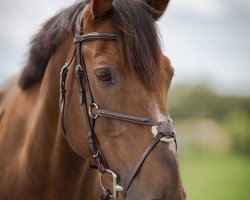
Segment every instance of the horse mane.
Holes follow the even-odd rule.
[[[46,67],[48,63],[50,58],[55,51],[63,40],[71,33],[75,25],[77,17],[80,12],[84,7],[83,1],[72,5],[72,6],[61,11],[53,17],[46,22],[40,31],[33,39],[31,42],[31,46],[27,63],[22,73],[19,81],[19,85],[24,89],[28,88],[32,86],[42,80],[45,73]]]
[[[128,65],[131,72],[136,72],[141,79],[145,82],[148,88],[152,89],[156,87],[159,79],[160,62],[159,56],[160,54],[160,46],[158,36],[158,31],[154,20],[151,14],[152,10],[146,4],[141,1],[129,0],[113,0],[113,9],[109,16],[113,22],[118,34],[118,43],[121,55]],[[31,42],[31,47],[29,53],[28,61],[21,75],[19,82],[21,88],[26,89],[32,86],[42,80],[48,63],[50,58],[60,44],[73,30],[78,16],[84,7],[84,3],[81,1],[68,8],[63,10],[46,22],[39,33],[34,38]]]

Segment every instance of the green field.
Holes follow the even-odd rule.
[[[180,160],[181,172],[184,185],[189,200],[250,200],[250,161],[249,157],[245,157],[234,155],[212,155],[210,154],[200,155],[180,155]]]

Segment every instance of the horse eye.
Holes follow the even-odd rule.
[[[96,70],[95,74],[98,80],[109,84],[112,83],[113,83],[112,76],[112,74],[110,70],[106,69],[99,69],[101,70]]]

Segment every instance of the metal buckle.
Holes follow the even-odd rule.
[[[92,119],[97,119],[99,117],[97,113],[95,112],[94,114],[93,111],[95,108],[95,111],[99,110],[99,108],[97,104],[96,103],[92,103],[89,107],[88,109],[89,115]]]
[[[104,169],[104,173],[105,172],[111,175],[112,176],[113,190],[112,194],[111,195],[110,194],[111,198],[117,199],[118,195],[118,192],[122,192],[124,189],[123,187],[118,184],[118,178],[117,174],[112,171],[108,169]],[[104,188],[102,178],[103,174],[100,174],[100,180],[101,186],[104,192],[106,191],[105,186]]]
[[[60,103],[63,103],[65,97],[66,89],[66,79],[67,77],[69,64],[67,62],[62,68],[60,74]]]
[[[93,158],[97,158],[99,156],[99,152],[98,149],[95,155],[93,155]]]

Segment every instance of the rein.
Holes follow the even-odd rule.
[[[85,34],[81,31],[77,31],[74,41],[75,45],[75,50],[71,59],[71,60],[62,67],[60,75],[60,101],[62,105],[61,108],[61,121],[62,131],[65,138],[67,141],[64,123],[65,102],[66,88],[66,81],[69,67],[70,67],[74,59],[76,60],[75,72],[77,80],[80,99],[80,104],[82,108],[84,117],[85,117],[87,126],[87,136],[90,152],[96,165],[95,168],[99,170],[100,174],[100,181],[103,192],[101,199],[102,200],[116,199],[118,196],[118,192],[121,192],[124,200],[131,184],[135,178],[147,157],[159,141],[164,137],[169,138],[173,138],[176,144],[176,138],[171,119],[165,121],[159,122],[149,118],[145,118],[122,113],[103,109],[100,108],[95,102],[91,91],[85,63],[81,53],[81,46],[83,42],[97,40],[106,40],[117,41],[117,35],[110,33],[102,33],[96,32]],[[95,122],[99,117],[130,122],[132,123],[141,124],[152,127],[156,127],[157,134],[148,146],[138,161],[125,184],[121,185],[119,177],[116,173],[109,168],[98,147],[95,132],[94,133]],[[112,192],[104,188],[102,181],[102,176],[109,173],[112,177],[113,188]],[[80,19],[80,24],[82,24],[82,15]]]

